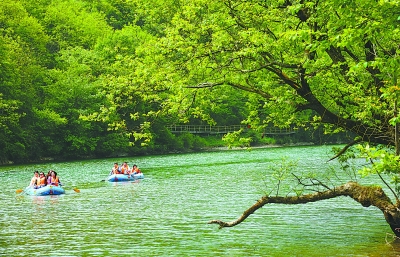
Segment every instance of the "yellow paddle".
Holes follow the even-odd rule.
[[[73,189],[76,193],[80,193],[80,190],[77,188],[73,188]]]

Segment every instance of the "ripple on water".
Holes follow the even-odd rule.
[[[52,256],[211,256],[395,256],[400,252],[396,244],[388,246],[385,241],[386,233],[390,231],[380,211],[375,208],[364,208],[348,198],[339,198],[304,205],[290,206],[272,204],[258,210],[240,225],[232,228],[219,229],[216,225],[206,224],[211,219],[233,220],[237,218],[266,192],[275,192],[277,186],[272,180],[272,166],[283,157],[288,156],[299,160],[300,170],[321,172],[329,167],[322,163],[330,157],[327,147],[300,147],[288,148],[259,149],[252,151],[233,151],[180,155],[152,156],[123,159],[138,164],[145,174],[145,179],[138,183],[113,183],[103,182],[113,163],[122,159],[93,160],[81,162],[55,163],[0,168],[0,180],[5,187],[0,193],[1,206],[0,211],[0,252],[5,256],[44,256],[50,248]],[[33,197],[16,195],[15,190],[26,186],[35,170],[47,170],[55,167],[67,189],[67,195],[52,197]],[[78,187],[82,193],[74,193],[73,187]]]

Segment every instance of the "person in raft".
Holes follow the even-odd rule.
[[[141,171],[137,166],[135,163],[133,166],[130,174],[133,174],[131,175],[136,174],[142,173],[141,172]]]
[[[47,185],[47,181],[44,173],[42,172],[40,172],[39,177],[36,181],[36,185],[32,186],[36,189],[43,187],[45,187]]]
[[[51,175],[52,170],[49,170],[47,174],[46,175],[46,179],[48,182],[48,180]]]
[[[130,170],[128,165],[127,162],[123,162],[123,164],[120,169],[121,174],[129,174],[129,172]]]
[[[57,177],[57,173],[53,170],[50,170],[50,175],[47,180],[47,183],[48,185],[61,186],[61,183],[58,176]]]
[[[117,161],[115,164],[114,162],[114,167],[112,169],[111,173],[114,174],[121,174],[121,169],[118,164]]]
[[[30,186],[32,187],[37,185],[37,182],[39,178],[39,171],[34,171],[34,176],[32,178],[29,186]]]

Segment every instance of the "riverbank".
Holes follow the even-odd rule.
[[[171,151],[159,153],[151,153],[151,155],[180,154],[202,152],[209,152],[226,151],[249,150],[253,149],[272,148],[285,147],[314,145],[314,143],[308,142],[298,142],[300,143],[286,144],[267,144],[251,146],[250,147],[238,146],[231,147],[227,146],[213,146],[203,147],[195,149],[188,149]],[[15,163],[11,161],[5,163],[1,163],[0,166],[8,166],[18,164],[36,164],[52,162],[75,161],[91,159],[98,159],[94,156],[85,156],[84,158],[73,160],[69,160],[53,157],[44,157],[39,160],[34,160],[26,162],[20,163]],[[107,158],[125,157],[136,156],[145,156],[150,154],[145,154],[131,155],[127,153],[123,153],[113,156],[108,156]]]
[[[203,148],[202,151],[208,151],[206,152],[213,151],[222,151],[235,150],[239,150],[250,149],[248,150],[254,149],[273,148],[283,147],[292,146],[310,146],[315,145],[314,143],[300,142],[301,143],[289,144],[285,144],[281,145],[277,144],[259,145],[247,147],[230,147],[226,146],[214,147]]]

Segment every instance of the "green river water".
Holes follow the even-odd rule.
[[[272,187],[270,166],[285,156],[298,160],[298,170],[321,173],[336,162],[325,163],[332,156],[330,150],[332,146],[307,146],[254,149],[250,151],[244,150],[234,150],[211,152],[122,158],[0,167],[0,180],[2,187],[0,194],[0,256],[400,256],[400,246],[393,238],[392,233],[381,212],[375,207],[365,208],[351,199],[344,197],[300,205],[267,205],[257,211],[244,222],[236,227],[219,229],[217,225],[206,224],[209,220],[216,219],[227,221],[234,220]],[[55,169],[66,188],[66,195],[41,197],[17,194],[15,190],[26,188],[35,170],[46,171]],[[131,166],[136,162],[146,178],[137,183],[117,183],[103,182],[115,161],[128,161]],[[73,191],[74,187],[80,188],[80,194]]]

